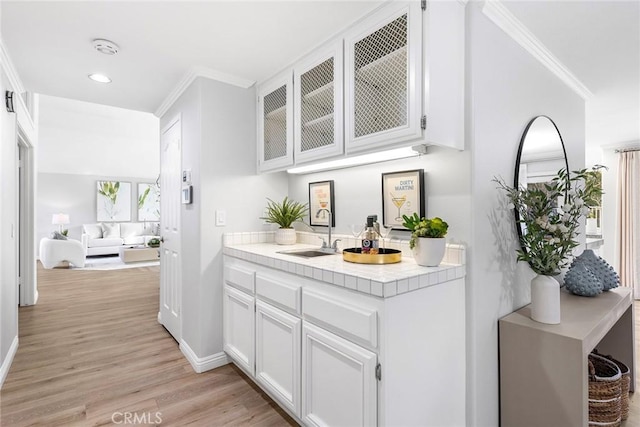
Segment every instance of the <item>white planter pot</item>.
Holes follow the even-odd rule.
[[[586,228],[585,230],[586,234],[594,235],[597,234],[597,219],[595,218],[587,218],[586,223]]]
[[[415,246],[413,249],[413,255],[417,265],[433,267],[438,266],[441,262],[444,256],[446,245],[446,239],[444,238],[418,238]]]
[[[559,284],[553,276],[538,275],[531,280],[531,318],[535,321],[547,324],[559,324],[561,319],[560,316],[560,288]]]
[[[296,230],[292,228],[279,228],[275,233],[275,242],[280,245],[291,245],[296,244],[297,240]]]

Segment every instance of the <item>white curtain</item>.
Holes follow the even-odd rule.
[[[622,286],[633,287],[635,298],[640,298],[640,167],[640,151],[620,152],[618,175],[618,231],[618,237],[617,258],[619,262],[618,270]]]

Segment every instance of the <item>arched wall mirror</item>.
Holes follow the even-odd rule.
[[[533,118],[527,125],[522,136],[519,147],[515,166],[514,183],[514,188],[524,187],[529,188],[536,186],[543,188],[545,183],[552,180],[560,169],[564,168],[568,171],[568,163],[564,144],[560,133],[556,125],[549,117],[542,115]],[[518,235],[520,240],[526,231],[524,224],[520,224],[520,218],[517,208],[515,213]]]

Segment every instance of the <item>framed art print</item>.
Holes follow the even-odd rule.
[[[334,196],[334,183],[333,179],[328,181],[325,181],[309,183],[309,201],[310,223],[311,226],[329,226],[329,218],[331,218],[331,226],[335,227]]]
[[[410,216],[415,212],[422,218],[425,214],[424,189],[424,174],[423,170],[409,170],[382,174],[382,204],[383,212],[382,216],[383,226],[395,229],[407,230],[402,226],[403,220],[402,216],[406,215]]]
[[[97,222],[104,222],[131,221],[131,183],[127,182],[113,181],[97,181]]]

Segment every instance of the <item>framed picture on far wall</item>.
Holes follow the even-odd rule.
[[[138,221],[151,221],[156,222],[160,220],[160,187],[155,183],[137,183],[138,191],[138,195],[137,199],[138,209]]]
[[[309,183],[309,201],[310,223],[311,226],[329,226],[329,218],[331,218],[331,226],[335,227],[334,194],[334,180],[326,181]]]
[[[131,183],[127,182],[113,181],[97,181],[97,222],[104,222],[131,221]]]
[[[409,170],[382,174],[382,206],[383,210],[382,217],[383,225],[394,229],[407,230],[402,226],[403,220],[403,215],[411,216],[415,211],[421,218],[425,216],[424,185],[424,174],[423,170]]]

